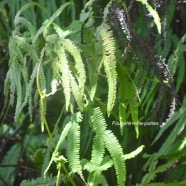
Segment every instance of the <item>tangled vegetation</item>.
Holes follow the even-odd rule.
[[[100,185],[111,185],[170,186],[186,185],[185,164],[185,149],[186,101],[184,86],[186,82],[185,69],[185,48],[186,33],[181,36],[174,34],[174,19],[176,8],[180,2],[155,0],[151,1],[143,0],[112,0],[108,1],[92,0],[76,1],[54,0],[48,1],[40,0],[36,1],[26,0],[19,1],[3,0],[0,4],[1,23],[0,27],[2,35],[0,39],[0,45],[3,50],[0,64],[8,63],[8,67],[3,87],[4,91],[3,104],[0,117],[1,121],[0,132],[2,144],[1,146],[0,185],[42,186],[79,185],[95,186]],[[14,118],[7,120],[8,116],[14,114]],[[4,49],[8,51],[7,55],[3,54]]]

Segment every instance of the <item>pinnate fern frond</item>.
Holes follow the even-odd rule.
[[[115,46],[115,42],[114,37],[111,30],[109,26],[105,24],[104,24],[98,29],[100,29],[100,33],[103,44],[103,52],[102,61],[105,70],[108,83],[108,89],[109,87],[108,93],[107,112],[109,116],[114,106],[115,101],[116,97],[116,88],[117,80],[116,65]]]
[[[80,90],[81,97],[84,93],[84,90],[86,79],[85,69],[80,52],[77,46],[75,46],[69,39],[65,39],[61,41],[63,42],[62,43],[65,49],[73,56],[75,63],[75,67],[77,72],[78,82]]]
[[[106,129],[106,123],[102,113],[100,109],[99,108],[95,108],[93,112],[93,114],[91,118],[92,122],[92,127],[95,132],[96,132],[97,138],[95,138],[93,143],[92,158],[91,163],[97,164],[98,168],[96,169],[99,169],[99,168],[103,162],[103,157],[105,150],[103,149],[103,145],[109,152],[111,156],[111,163],[108,167],[113,163],[113,165],[116,171],[117,181],[117,182],[119,186],[124,184],[126,177],[125,163],[124,156],[122,149],[117,139],[113,133],[112,132],[112,131]],[[103,171],[100,169],[99,171],[97,170],[97,173],[101,171]],[[98,162],[96,162],[96,155],[97,157]],[[100,150],[100,152],[97,151]]]
[[[97,109],[94,109],[93,114],[91,117],[92,128],[96,134],[93,140],[91,163],[96,164],[94,165],[100,166],[101,162],[102,162],[104,153],[105,151],[103,139],[103,133],[106,129],[106,123],[103,117],[102,113],[101,113],[99,108],[95,108]]]
[[[118,186],[123,186],[126,180],[126,172],[125,161],[123,157],[123,152],[121,147],[117,139],[113,133],[109,130],[105,130],[107,131],[104,131],[103,139],[104,139],[105,146],[111,155],[113,162],[114,167],[116,171],[117,181]]]
[[[80,162],[80,127],[79,122],[81,121],[81,117],[82,117],[80,113],[78,113],[74,121],[72,121],[72,125],[69,132],[67,139],[68,143],[67,151],[69,163],[71,170],[72,173],[78,173],[81,177],[84,180],[82,172],[82,166]]]

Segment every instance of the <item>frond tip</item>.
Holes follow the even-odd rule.
[[[154,10],[151,6],[147,1],[148,0],[135,0],[138,1],[145,5],[150,14],[154,19],[154,21],[157,27],[159,33],[161,33],[161,23],[160,18],[156,10]]]

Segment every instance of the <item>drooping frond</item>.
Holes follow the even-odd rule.
[[[73,56],[75,63],[75,68],[77,72],[77,78],[79,86],[80,92],[81,97],[83,97],[85,85],[86,79],[85,69],[82,59],[80,52],[77,46],[76,46],[68,39],[64,39],[63,41],[62,39],[62,44],[67,52],[68,52]]]
[[[103,24],[99,29],[101,37],[103,44],[103,51],[102,62],[105,70],[108,83],[108,94],[107,111],[108,115],[110,115],[115,103],[116,95],[117,73],[116,75],[116,64],[115,47],[115,43],[114,38],[109,26],[105,24]]]

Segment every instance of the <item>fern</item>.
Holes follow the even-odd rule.
[[[143,149],[143,148],[146,146],[142,145],[141,146],[137,148],[137,149],[132,152],[128,154],[126,154],[123,156],[125,160],[133,158],[139,154]]]
[[[110,115],[115,103],[116,95],[116,89],[117,79],[116,66],[115,47],[115,43],[114,38],[109,26],[107,25],[102,25],[99,29],[100,34],[103,44],[103,50],[102,63],[103,63],[107,78],[108,84],[108,89],[109,87],[108,94],[107,111],[108,115]]]
[[[122,149],[117,139],[111,131],[107,130],[103,132],[105,133],[104,134],[103,138],[104,140],[105,146],[111,155],[113,160],[113,164],[116,171],[117,181],[118,186],[123,185],[124,185],[126,179],[126,175],[125,160],[124,161]]]
[[[106,129],[106,124],[101,112],[100,111],[97,107],[96,110],[95,108],[91,117],[92,127],[94,131],[96,134],[93,140],[92,152],[91,163],[92,163],[98,166],[100,165],[103,159],[104,151],[105,153],[103,138],[103,133]]]
[[[61,41],[63,42],[62,43],[64,47],[73,57],[75,62],[75,66],[77,73],[78,80],[80,92],[81,97],[82,97],[84,93],[84,89],[86,80],[85,68],[83,63],[82,58],[80,54],[80,51],[78,49],[70,40],[66,39]]]
[[[156,10],[154,10],[148,2],[147,0],[135,0],[138,1],[145,5],[150,14],[154,19],[154,21],[157,27],[159,33],[161,33],[161,25],[160,18]]]
[[[68,142],[68,148],[67,146],[69,163],[72,173],[76,173],[77,172],[83,179],[82,168],[82,167],[80,163],[80,131],[80,127],[78,122],[82,121],[81,120],[81,115],[79,115],[77,119],[73,121],[72,126],[69,132],[67,140]]]
[[[20,143],[17,143],[11,147],[3,158],[3,160],[1,162],[2,165],[10,165],[9,167],[0,167],[0,174],[1,178],[3,178],[4,182],[2,180],[0,178],[0,184],[3,185],[5,185],[3,184],[5,183],[3,182],[7,183],[7,185],[13,185],[14,183],[15,178],[16,174],[16,166],[15,167],[11,165],[18,165],[17,164],[19,160],[21,150],[21,146]]]

